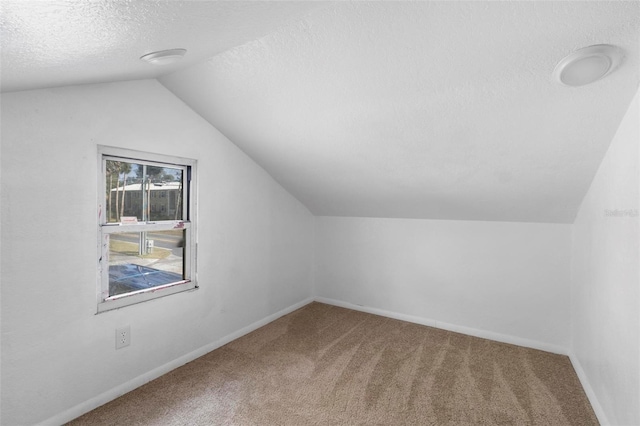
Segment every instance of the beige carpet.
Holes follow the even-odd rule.
[[[161,377],[75,420],[72,425],[518,425],[571,425],[582,426],[598,424],[578,379],[567,357],[482,339],[318,303],[313,303]]]

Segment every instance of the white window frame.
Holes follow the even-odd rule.
[[[196,199],[197,193],[196,160],[178,157],[107,146],[98,146],[98,263],[97,296],[97,313],[112,310],[181,292],[197,289],[196,257],[197,243],[196,225],[197,207]],[[108,223],[106,211],[106,160],[124,161],[140,164],[169,167],[183,170],[183,220],[150,221],[133,224]],[[175,229],[185,229],[183,265],[184,280],[149,288],[111,296],[109,294],[109,236],[114,233],[174,230]]]

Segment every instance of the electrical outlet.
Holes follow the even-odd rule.
[[[124,347],[129,346],[130,344],[131,339],[130,326],[127,326],[122,328],[116,329],[116,349],[120,349]]]

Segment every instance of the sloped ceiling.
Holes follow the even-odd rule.
[[[551,222],[572,222],[582,198],[638,85],[638,3],[510,2],[431,2],[421,3],[337,3],[261,39],[230,50],[203,63],[159,80],[250,155],[317,215],[332,215]],[[605,79],[583,88],[566,88],[551,80],[555,63],[579,47],[608,42],[622,47],[627,55],[625,64]]]
[[[247,153],[316,215],[545,222],[572,223],[580,203],[639,84],[640,2],[562,2],[301,2],[182,2],[152,1],[126,2],[50,2],[24,14],[27,2],[4,2],[2,16],[2,79],[3,91],[66,84],[154,77]],[[565,88],[550,77],[557,62],[577,48],[604,43],[617,45],[626,53],[622,65],[605,79],[581,88]],[[143,53],[177,46],[190,50],[184,62],[172,68],[151,68],[137,59]]]
[[[191,65],[234,47],[268,34],[285,23],[297,20],[306,12],[322,6],[322,3],[304,2],[137,0],[1,0],[0,4],[1,86],[3,92],[65,85],[151,78]],[[171,48],[188,48],[187,54],[181,63],[164,67],[157,67],[138,60],[144,54]]]

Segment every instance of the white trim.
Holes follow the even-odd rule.
[[[191,283],[191,280],[180,280],[182,281],[173,282],[161,285],[156,286],[151,288],[147,288],[127,293],[120,294],[108,297],[105,300],[105,302],[110,301],[115,301],[140,294],[156,291],[163,290],[171,288],[175,286],[187,284]]]
[[[161,231],[174,231],[184,230],[192,227],[194,223],[190,221],[174,220],[168,221],[159,221],[139,222],[135,224],[128,224],[112,223],[100,225],[102,234],[123,233],[135,233]]]
[[[603,426],[612,424],[608,420],[606,415],[591,385],[585,372],[580,363],[578,358],[572,351],[569,355],[570,360],[577,375],[591,405],[599,422]]]
[[[103,155],[107,156],[118,157],[125,159],[136,159],[141,164],[153,165],[153,163],[160,163],[175,166],[187,165],[195,167],[198,160],[167,154],[161,154],[118,147],[102,145],[98,145],[98,154],[101,160]]]
[[[315,297],[315,301],[332,305],[400,320],[428,326],[464,334],[496,341],[558,354],[563,355],[568,355],[568,350],[561,346],[499,333],[457,325],[426,318],[398,313],[381,309],[362,306],[350,303],[322,297]]]
[[[199,289],[194,280],[186,280],[145,289],[119,295],[112,299],[108,298],[98,304],[96,315],[113,310],[122,308],[140,303],[157,299],[178,293],[195,291]]]
[[[223,337],[217,340],[154,369],[105,392],[95,397],[89,399],[71,408],[53,416],[37,424],[39,425],[57,425],[64,424],[141,386],[173,370],[206,354],[263,326],[312,302],[314,298],[310,297],[304,300],[279,311]]]

